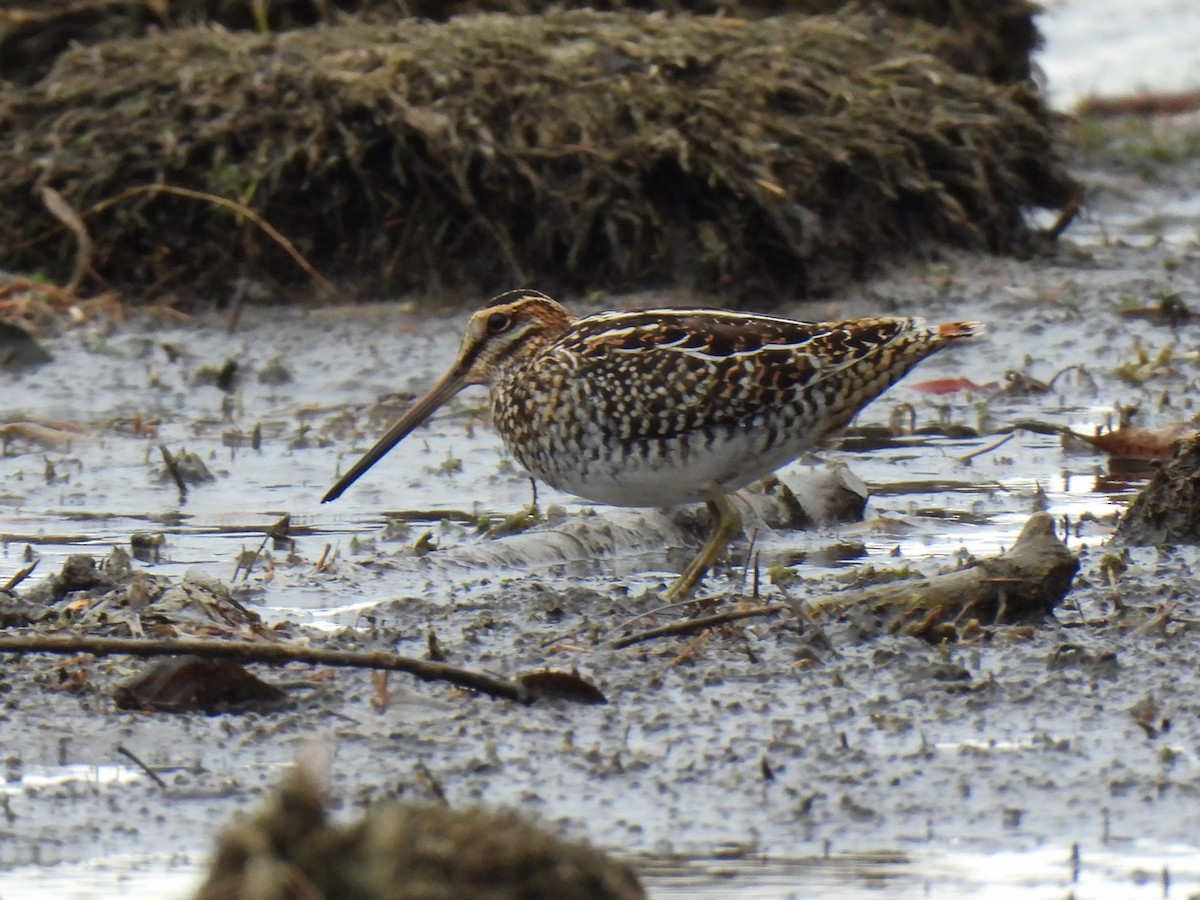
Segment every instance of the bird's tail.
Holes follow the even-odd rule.
[[[977,337],[986,333],[987,329],[986,323],[969,321],[965,322],[945,323],[937,326],[937,337],[948,340]]]

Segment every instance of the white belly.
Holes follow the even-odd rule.
[[[667,507],[705,500],[708,486],[715,483],[728,492],[733,492],[774,471],[799,456],[809,445],[809,440],[793,438],[763,450],[764,436],[752,429],[738,430],[708,442],[694,434],[685,439],[655,440],[635,443],[615,453],[582,453],[579,448],[566,448],[560,453],[545,453],[534,459],[518,459],[537,478],[558,489],[597,503],[616,506],[641,507]]]

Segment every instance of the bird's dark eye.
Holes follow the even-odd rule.
[[[506,330],[510,325],[510,317],[504,313],[496,312],[489,316],[486,323],[487,332],[490,334],[497,334]]]

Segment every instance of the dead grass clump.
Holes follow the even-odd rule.
[[[158,183],[220,195],[244,203],[290,238],[318,268],[367,292],[483,290],[533,283],[551,290],[624,289],[676,281],[709,289],[790,294],[825,291],[874,263],[937,242],[1004,252],[1024,246],[1026,208],[1059,206],[1075,188],[1056,158],[1050,113],[1029,85],[1000,86],[957,72],[932,56],[919,34],[883,29],[873,16],[751,21],[567,11],[538,17],[476,16],[434,25],[410,20],[390,28],[357,24],[263,36],[194,28],[70,51],[37,86],[0,95],[0,128],[13,137],[0,146],[0,228],[7,265],[59,274],[71,269],[73,239],[36,199],[34,185],[48,185],[85,218],[92,242],[91,270],[132,290],[223,290],[244,275],[302,284],[307,276],[256,223],[228,208],[144,188]]]
[[[355,16],[374,23],[392,24],[405,15],[442,22],[453,16],[498,12],[519,15],[541,14],[553,8],[590,8],[602,11],[661,11],[753,19],[771,15],[829,15],[848,5],[845,0],[579,0],[373,0],[272,0],[268,3],[233,0],[23,0],[0,12],[0,78],[29,85],[50,71],[56,57],[74,44],[91,45],[124,37],[139,37],[166,29],[212,24],[233,30],[250,30],[269,33],[316,25],[343,23]],[[931,38],[933,51],[959,70],[1005,82],[1029,78],[1032,53],[1041,42],[1034,20],[1038,7],[1029,0],[878,0],[872,7],[881,15],[925,22],[943,31]]]
[[[309,767],[303,765],[294,770],[251,818],[224,828],[206,881],[194,900],[221,900],[232,897],[325,897],[352,900],[453,900],[458,898],[548,900],[585,897],[594,900],[638,900],[646,895],[630,867],[583,843],[560,838],[519,818],[514,812],[448,808],[443,805],[380,803],[368,809],[357,823],[342,827],[328,821],[328,801]]]
[[[1116,536],[1125,543],[1133,545],[1153,545],[1200,544],[1200,436],[1192,436],[1179,445],[1173,458],[1157,470],[1145,487],[1136,495],[1119,523]]]

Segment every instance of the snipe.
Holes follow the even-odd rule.
[[[332,501],[457,392],[471,384],[488,384],[494,424],[511,453],[533,476],[558,489],[598,503],[634,507],[665,507],[705,500],[715,514],[713,536],[667,593],[672,600],[687,597],[742,525],[729,494],[787,464],[841,426],[926,357],[952,341],[977,335],[983,327],[973,321],[930,326],[915,318],[883,317],[815,324],[762,315],[703,309],[668,309],[608,312],[577,318],[551,297],[529,289],[496,296],[471,317],[457,358],[448,372],[327,492],[322,502]]]

